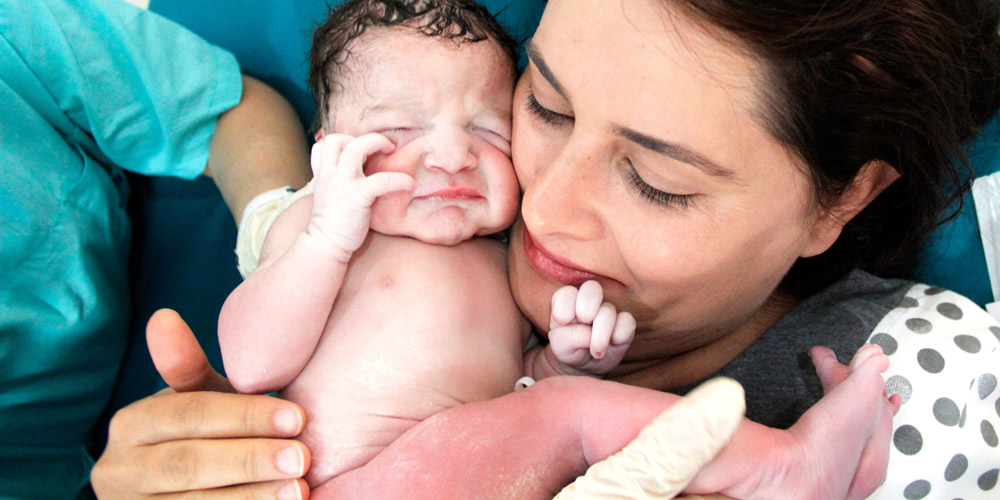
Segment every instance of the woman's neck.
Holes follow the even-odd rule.
[[[607,376],[608,380],[665,391],[687,386],[711,376],[720,370],[754,343],[772,326],[793,308],[798,302],[776,293],[749,319],[729,333],[703,346],[658,361],[632,364],[624,364]]]

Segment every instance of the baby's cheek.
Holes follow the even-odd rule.
[[[405,221],[406,210],[409,200],[408,194],[404,193],[390,193],[377,199],[371,208],[370,225],[371,230],[382,234],[391,235],[396,235],[400,234]]]

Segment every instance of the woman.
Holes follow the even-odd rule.
[[[524,195],[521,217],[511,237],[511,284],[520,307],[543,332],[550,294],[562,284],[598,278],[617,308],[633,312],[639,324],[634,344],[612,380],[674,392],[718,372],[736,377],[748,390],[748,417],[775,427],[793,422],[820,395],[810,369],[799,365],[800,354],[811,344],[828,344],[845,360],[870,337],[894,353],[891,384],[906,402],[897,418],[888,480],[880,493],[889,498],[985,493],[996,484],[996,445],[995,374],[979,368],[996,365],[998,330],[958,298],[893,278],[907,276],[920,241],[935,224],[952,193],[939,188],[964,184],[952,161],[962,144],[998,109],[1000,57],[995,2],[914,0],[905,2],[772,2],[551,0],[528,50],[531,63],[516,89],[513,158]],[[303,420],[287,403],[201,394],[195,398],[148,398],[120,414],[109,445],[111,460],[170,450],[188,457],[260,456],[269,465],[283,442],[251,438],[293,436]],[[245,441],[173,441],[205,434],[179,425],[156,431],[168,447],[135,449],[122,437],[141,421],[140,433],[171,417],[180,408],[198,408],[215,436],[248,436]],[[278,474],[224,476],[226,462],[215,461],[184,489],[296,477]],[[277,432],[269,419],[276,406],[292,412],[285,432]],[[935,390],[913,391],[929,373],[937,377]],[[938,319],[916,314],[927,309],[956,324],[937,329]],[[193,373],[173,363],[164,378]],[[955,363],[944,350],[956,347],[963,358]],[[234,422],[252,422],[253,430],[233,430]],[[920,432],[924,415],[937,427]],[[896,328],[909,328],[914,338],[897,335]],[[939,448],[961,441],[971,448]],[[975,420],[966,427],[963,406]],[[188,378],[180,388],[200,387]]]

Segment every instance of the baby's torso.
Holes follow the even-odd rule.
[[[529,328],[515,305],[508,286],[504,248],[499,241],[478,238],[453,247],[430,245],[411,239],[373,234],[352,260],[321,339],[309,363],[295,380],[280,395],[303,406],[307,414],[307,426],[302,438],[314,455],[308,481],[314,485],[366,463],[413,425],[441,411],[470,402],[498,397],[510,391],[522,371],[521,351]]]

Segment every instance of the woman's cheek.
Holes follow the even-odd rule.
[[[532,158],[525,153],[528,148],[527,139],[528,134],[519,134],[515,133],[512,148],[512,160],[514,169],[521,192],[526,190],[534,176],[534,171],[532,165]]]
[[[535,125],[523,109],[523,102],[517,100],[514,104],[512,142],[512,152],[511,157],[521,191],[524,192],[534,179],[539,159],[540,150],[538,145],[544,141],[545,131]]]

